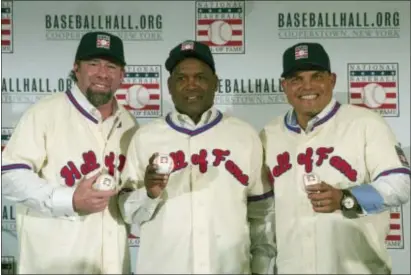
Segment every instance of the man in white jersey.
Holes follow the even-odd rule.
[[[78,47],[72,73],[76,85],[67,92],[46,97],[29,108],[22,116],[2,155],[2,194],[8,199],[17,203],[17,231],[19,243],[19,274],[123,274],[130,273],[129,255],[126,226],[118,210],[117,190],[103,191],[93,190],[92,185],[99,174],[106,173],[114,177],[118,185],[120,173],[124,167],[128,145],[133,133],[136,129],[136,121],[113,97],[123,78],[125,62],[124,58],[123,43],[120,38],[104,32],[91,32],[83,36]]]
[[[185,41],[172,49],[165,65],[170,74],[168,86],[176,110],[165,117],[154,121],[141,127],[132,139],[128,153],[128,160],[122,176],[123,184],[133,187],[134,191],[122,194],[120,198],[120,208],[126,223],[138,224],[140,232],[140,245],[136,267],[139,274],[251,274],[266,274],[275,252],[273,244],[273,212],[272,189],[268,181],[263,179],[261,173],[263,153],[258,134],[250,125],[236,118],[224,115],[213,106],[214,98],[218,82],[213,57],[207,45],[193,41]],[[174,169],[170,175],[157,174],[153,160],[156,153],[169,155],[173,159]]]
[[[276,238],[278,253],[276,261],[276,267],[279,274],[389,274],[391,270],[391,261],[384,242],[389,231],[389,209],[407,202],[409,198],[410,186],[410,169],[393,133],[383,118],[373,111],[363,108],[340,103],[333,99],[332,93],[336,82],[336,75],[331,70],[329,56],[321,45],[314,43],[300,43],[287,49],[283,56],[283,64],[282,85],[289,102],[293,109],[283,116],[276,118],[265,126],[261,133],[266,157],[265,163],[271,171],[270,175],[274,185],[276,217]]]

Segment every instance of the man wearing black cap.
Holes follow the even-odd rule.
[[[166,67],[169,72],[168,87],[176,110],[167,115],[165,119],[159,119],[140,128],[131,141],[122,180],[127,185],[134,187],[134,191],[121,195],[120,208],[126,222],[139,225],[140,233],[140,245],[136,267],[139,274],[251,274],[266,274],[275,253],[273,242],[273,206],[271,185],[261,177],[262,157],[262,145],[255,130],[249,125],[238,119],[221,113],[213,105],[218,80],[215,71],[215,63],[209,47],[196,41],[185,41],[172,49],[166,63]],[[157,159],[166,159],[170,157],[174,166],[171,173],[157,172]]]
[[[118,186],[120,173],[124,165],[126,151],[133,132],[136,128],[135,118],[114,100],[114,94],[123,79],[125,63],[122,40],[109,33],[93,32],[83,35],[77,50],[72,75],[75,80],[75,86],[67,92],[50,96],[37,102],[24,113],[2,155],[2,194],[8,199],[17,203],[17,228],[19,243],[19,273],[44,274],[125,274],[130,273],[126,225],[122,222],[117,205],[117,190],[98,191],[93,185],[101,173],[112,175],[112,179]]]
[[[272,121],[261,131],[261,137],[265,150],[265,165],[270,169],[270,177],[275,187],[276,237],[278,251],[276,266],[278,274],[391,274],[391,264],[389,254],[385,246],[385,239],[389,231],[390,215],[390,208],[398,206],[409,201],[410,183],[410,171],[408,163],[389,126],[378,114],[367,109],[337,102],[332,95],[336,80],[336,74],[332,73],[328,54],[319,43],[300,43],[287,49],[283,56],[282,86],[290,104],[294,108],[284,115]]]

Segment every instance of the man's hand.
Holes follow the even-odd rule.
[[[117,194],[117,190],[102,191],[93,189],[92,185],[101,174],[99,173],[94,176],[89,178],[85,178],[79,182],[73,195],[73,207],[76,212],[83,214],[87,214],[99,212],[104,210],[107,206],[111,197]]]
[[[149,163],[146,168],[144,181],[148,196],[153,199],[158,197],[167,185],[169,175],[165,174],[158,174],[156,173],[157,165],[153,164],[153,161],[158,154],[157,152],[150,157],[149,162]]]
[[[337,189],[330,185],[324,182],[320,183],[306,186],[306,190],[308,194],[308,197],[311,201],[313,208],[314,212],[325,213],[330,213],[335,211],[341,209],[341,200],[343,196],[341,189]]]

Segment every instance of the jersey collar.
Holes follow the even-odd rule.
[[[166,116],[165,120],[168,125],[175,130],[188,135],[194,136],[204,132],[208,130],[219,123],[222,119],[223,115],[220,111],[213,107],[208,110],[202,114],[201,118],[198,124],[195,124],[186,114],[182,114],[175,110],[175,111],[170,113]]]
[[[307,134],[308,133],[314,130],[318,126],[326,122],[335,115],[340,108],[341,104],[333,98],[327,105],[317,116],[313,118],[309,121],[306,130]],[[288,111],[284,118],[284,123],[287,129],[300,134],[302,130],[297,121],[296,114],[293,109]]]
[[[98,109],[91,104],[86,97],[81,91],[77,85],[76,83],[72,89],[67,91],[66,94],[69,100],[73,105],[81,114],[94,123],[98,124],[98,123],[102,121],[102,118],[101,114]],[[118,116],[118,115],[122,108],[119,105],[115,99],[114,102],[114,116]]]

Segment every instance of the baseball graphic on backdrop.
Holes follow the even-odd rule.
[[[386,98],[386,93],[383,87],[380,85],[376,83],[370,83],[364,87],[362,91],[362,95],[363,101],[365,105],[371,108],[377,108],[379,107],[385,102]]]
[[[161,174],[169,174],[173,171],[174,167],[174,163],[172,158],[169,155],[165,154],[158,154],[153,161],[154,162],[152,163],[157,165],[157,168],[156,173]]]
[[[138,109],[143,107],[149,103],[150,97],[149,91],[143,86],[138,84],[131,86],[128,90],[127,99],[128,105],[134,109]]]
[[[209,40],[216,45],[223,45],[230,41],[232,37],[232,29],[230,25],[226,22],[221,20],[216,20],[209,25],[208,32]]]

